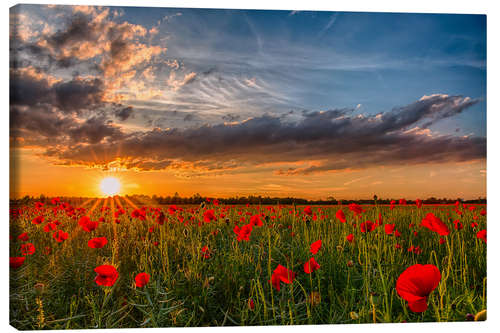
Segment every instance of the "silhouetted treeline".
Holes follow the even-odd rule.
[[[391,198],[383,199],[376,196],[372,199],[363,199],[353,200],[337,199],[333,197],[328,197],[327,199],[311,200],[301,198],[287,197],[283,197],[255,196],[252,195],[244,197],[239,196],[226,198],[210,198],[210,200],[218,200],[220,204],[247,204],[274,205],[278,204],[289,205],[293,204],[300,205],[332,205],[341,204],[346,205],[351,203],[389,205],[393,200],[398,204],[400,198]],[[178,205],[191,204],[199,204],[206,201],[207,197],[197,194],[190,197],[182,197],[176,193],[175,195],[171,196],[126,195],[125,197],[135,203],[141,205],[155,204],[164,205],[174,204]],[[479,204],[486,204],[486,198],[481,198],[469,200],[464,200],[461,198],[438,198],[432,197],[422,200],[424,204],[453,204],[457,201],[464,203]],[[37,201],[45,203],[50,203],[52,198],[41,194],[39,197],[26,196],[21,199],[11,199],[11,204],[21,204],[25,205]],[[61,201],[65,201],[77,205],[80,203],[93,198],[73,197],[60,197]],[[407,205],[412,205],[416,202],[412,200],[407,200]]]

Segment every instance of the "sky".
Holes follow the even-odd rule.
[[[122,186],[120,194],[173,195],[190,196],[196,193],[216,197],[256,195],[291,196],[315,199],[332,196],[336,198],[399,198],[458,197],[468,199],[486,196],[486,15],[367,13],[295,11],[224,10],[164,8],[21,5],[10,8],[10,88],[11,198],[27,195],[102,196],[98,186],[103,177],[118,177]]]

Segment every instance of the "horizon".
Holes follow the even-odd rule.
[[[99,197],[106,194],[101,181],[113,177],[121,195],[147,194],[164,196],[177,191],[186,197],[201,192],[211,197],[247,196],[256,193],[272,197],[295,197],[315,200],[332,196],[348,200],[377,194],[381,197],[408,198],[452,197],[469,198],[486,197],[486,15],[210,9],[41,5],[18,5],[10,8],[10,198],[30,195]]]
[[[247,196],[231,196],[227,197],[213,196],[207,196],[197,193],[190,196],[174,195],[162,195],[132,194],[105,196],[85,197],[87,196],[47,196],[43,193],[38,195],[26,195],[22,197],[11,197],[10,200],[22,200],[28,197],[32,200],[39,200],[43,197],[44,200],[50,200],[54,198],[74,200],[75,199],[84,199],[111,200],[114,198],[119,197],[137,198],[146,197],[152,200],[160,200],[175,199],[180,200],[195,199],[203,201],[220,200],[224,201],[237,200],[252,200],[256,199],[267,200],[296,200],[312,202],[316,202],[323,201],[328,202],[330,201],[339,203],[343,202],[370,201],[375,201],[374,197],[348,199],[340,197],[337,198],[333,197],[310,199],[299,197],[282,197],[276,196],[274,197],[255,194]],[[377,201],[383,202],[393,200],[399,202],[400,199],[403,199],[410,204],[414,203],[418,200],[422,200],[423,204],[427,201],[458,201],[462,202],[473,201],[487,201],[486,197],[469,198],[453,197],[442,197],[442,198],[433,196],[425,198],[423,197],[409,198],[397,197],[388,197],[386,198],[377,196],[376,202]]]

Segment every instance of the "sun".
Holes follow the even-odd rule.
[[[102,180],[100,184],[100,189],[102,193],[106,195],[111,196],[118,194],[120,190],[121,186],[120,182],[117,178],[113,177],[107,177],[103,179]]]

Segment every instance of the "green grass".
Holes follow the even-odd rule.
[[[277,215],[275,220],[264,221],[264,227],[254,227],[249,242],[237,242],[233,228],[236,222],[240,226],[246,223],[239,222],[238,210],[258,213],[258,206],[237,206],[226,212],[229,223],[224,218],[208,223],[182,224],[163,207],[168,220],[163,226],[157,225],[149,212],[145,221],[131,218],[129,213],[119,218],[122,224],[115,224],[110,212],[105,215],[99,210],[102,203],[91,213],[92,220],[104,216],[107,221],[90,234],[82,230],[75,219],[67,217],[63,212],[54,216],[50,208],[45,211],[46,220],[58,219],[70,236],[64,243],[55,243],[51,233],[43,232],[43,225],[30,224],[36,213],[30,206],[19,218],[10,220],[10,256],[21,256],[19,234],[26,231],[36,250],[20,268],[10,270],[10,323],[18,329],[113,328],[184,326],[265,325],[451,321],[464,321],[468,312],[474,314],[486,307],[486,243],[476,238],[476,232],[486,228],[486,217],[479,215],[480,205],[473,211],[462,209],[464,215],[458,216],[452,206],[398,206],[392,210],[385,206],[365,206],[366,212],[356,219],[346,206],[342,207],[349,222],[344,224],[335,219],[335,213],[340,206],[321,207],[327,217],[322,219],[317,207],[312,207],[319,219],[305,223],[303,219],[303,207],[284,207],[275,214],[260,207],[269,216]],[[437,265],[442,274],[442,281],[429,297],[429,309],[421,314],[411,312],[395,290],[396,279],[408,267],[416,263]],[[119,272],[119,278],[113,287],[100,287],[94,281],[94,268],[102,264],[113,264]],[[432,212],[448,225],[451,231],[441,245],[437,234],[420,226],[420,222],[427,212]],[[402,237],[386,236],[383,226],[367,234],[360,233],[359,224],[367,220],[375,221],[380,211],[385,223],[395,223]],[[279,293],[269,282],[272,272],[279,263],[298,273],[292,284],[282,284]],[[311,256],[308,246],[320,238],[323,246],[315,257],[321,268],[309,275],[303,272],[303,265]],[[142,271],[152,275],[149,284],[143,288],[134,288],[134,276]],[[101,250],[87,247],[89,238],[106,236],[110,242]],[[422,254],[409,253],[406,249],[412,245],[421,246]],[[209,259],[202,258],[201,250],[206,244],[212,253]],[[320,294],[320,302],[311,304],[311,291]],[[460,219],[464,228],[456,231],[451,220]],[[353,243],[347,242],[346,236],[352,232],[356,238]],[[478,226],[474,231],[470,225],[476,215]],[[253,300],[255,307],[252,311],[248,305],[249,298]],[[51,255],[43,254],[46,246],[52,249]],[[182,215],[189,221],[192,214],[184,211]],[[203,221],[202,210],[193,215]],[[156,229],[151,233],[147,230],[154,225]],[[289,214],[294,208],[299,215]],[[212,207],[218,212],[222,207]]]

